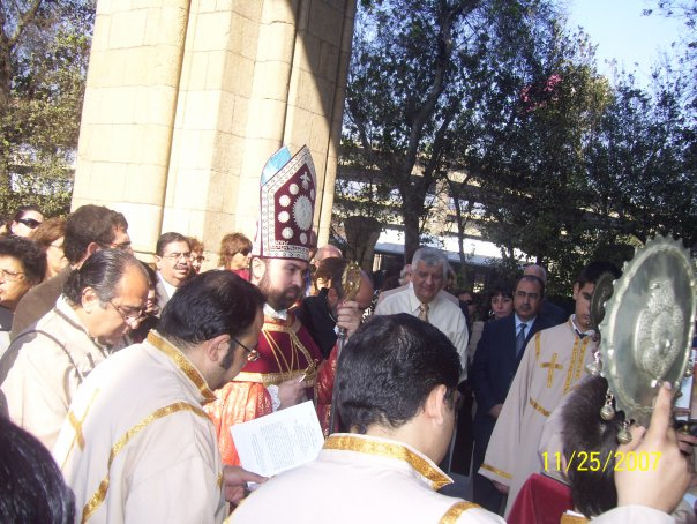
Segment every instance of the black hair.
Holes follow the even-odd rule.
[[[15,213],[13,219],[16,222],[22,218],[23,218],[26,211],[35,211],[41,214],[43,214],[41,210],[38,206],[33,204],[28,204],[30,205],[25,205],[18,208]]]
[[[110,247],[115,237],[115,229],[128,230],[128,224],[126,218],[120,213],[102,206],[88,204],[82,206],[69,215],[66,224],[65,235],[63,247],[66,258],[70,264],[75,264],[81,261],[84,257],[90,244],[94,242],[103,247]]]
[[[111,300],[115,295],[116,287],[129,266],[133,266],[138,268],[147,280],[147,274],[140,262],[132,255],[121,249],[115,248],[105,248],[97,251],[86,260],[80,268],[72,271],[63,287],[63,292],[71,303],[75,305],[80,305],[83,291],[88,287],[93,288],[101,303],[105,303]]]
[[[562,440],[564,456],[568,462],[573,455],[574,459],[567,469],[567,474],[575,507],[589,519],[617,506],[617,497],[613,473],[615,465],[614,451],[618,446],[616,438],[624,417],[622,412],[616,412],[614,420],[606,421],[600,417],[600,411],[605,403],[608,384],[605,378],[598,376],[589,376],[580,382],[572,391],[562,408]],[[579,451],[585,452],[588,458],[591,452],[597,452],[599,461],[605,466],[593,472],[591,467],[582,467]]]
[[[607,272],[611,273],[615,279],[619,278],[622,273],[615,265],[609,262],[601,261],[594,261],[585,266],[578,275],[575,282],[580,289],[587,283],[595,284],[600,276],[604,273]]]
[[[488,296],[488,302],[491,302],[491,299],[500,294],[513,300],[513,290],[514,288],[510,282],[506,281],[496,281],[489,286],[487,290]]]
[[[407,313],[398,315],[376,316],[361,326],[351,337],[339,358],[336,380],[338,410],[343,423],[349,428],[356,428],[358,432],[365,433],[368,426],[375,424],[397,428],[413,418],[424,404],[431,391],[440,384],[446,385],[449,400],[454,402],[454,393],[458,383],[460,368],[459,357],[455,348],[447,337],[437,328]]]
[[[140,263],[147,274],[149,282],[149,288],[156,288],[158,281],[157,273],[150,265],[146,263],[141,261]]]
[[[66,484],[60,471],[51,454],[36,438],[14,424],[8,419],[0,416],[0,522],[17,523],[73,524],[75,516],[75,504],[73,492]]]
[[[42,281],[45,275],[46,267],[46,255],[34,242],[25,238],[17,237],[8,237],[0,238],[0,255],[13,257],[19,261],[22,265],[25,279],[32,285],[37,284]]]
[[[545,294],[545,285],[543,280],[539,277],[535,275],[523,275],[517,280],[514,290],[517,290],[518,284],[522,281],[526,281],[533,282],[539,284],[540,288],[540,299],[544,298]]]
[[[319,278],[331,281],[330,287],[336,291],[340,298],[343,298],[344,294],[343,283],[343,275],[347,264],[346,260],[340,257],[328,257],[320,261],[315,270],[313,277],[315,281]]]
[[[164,255],[164,251],[167,245],[173,242],[186,242],[189,247],[189,239],[183,235],[177,232],[167,232],[160,235],[157,242],[156,247],[156,254],[161,257]]]
[[[258,310],[263,306],[264,298],[261,292],[254,286],[230,271],[220,270],[212,270],[193,277],[179,288],[166,305],[162,313],[158,330],[164,336],[189,344],[197,344],[224,334],[237,337],[245,333],[254,321]]]

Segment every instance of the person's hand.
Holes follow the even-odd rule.
[[[504,494],[508,494],[509,492],[509,486],[506,485],[496,481],[492,481],[495,487],[500,493]]]
[[[349,301],[347,300],[340,304],[337,310],[337,327],[345,329],[347,337],[350,337],[358,328],[360,324],[362,315],[362,311],[360,310],[358,302],[354,301]]]
[[[641,427],[632,428],[632,442],[617,449],[625,454],[633,450],[637,455],[646,454],[650,457],[658,457],[657,461],[651,460],[647,471],[621,469],[614,473],[615,484],[617,492],[618,506],[638,505],[653,508],[669,513],[675,508],[682,498],[690,481],[690,476],[686,459],[681,453],[671,419],[671,391],[669,385],[665,385],[659,390],[648,431]]]
[[[236,504],[240,502],[246,495],[247,482],[253,482],[260,484],[268,479],[257,474],[245,470],[239,466],[235,466],[225,465],[223,472],[223,490],[226,501]]]
[[[296,378],[283,382],[278,385],[279,409],[283,409],[297,404],[304,400],[305,389],[307,386],[303,381]]]
[[[503,404],[495,404],[495,405],[491,407],[488,413],[489,415],[495,419],[497,419],[499,416],[501,412]]]

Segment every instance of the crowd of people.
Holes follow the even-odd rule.
[[[573,289],[575,309],[569,316],[545,297],[546,273],[542,267],[530,264],[514,285],[494,284],[484,304],[481,295],[454,287],[446,254],[437,249],[422,246],[392,284],[375,293],[371,276],[362,271],[350,297],[342,281],[348,262],[334,245],[317,248],[313,228],[315,181],[310,153],[304,148],[294,156],[282,148],[262,170],[259,225],[254,242],[239,232],[223,236],[217,268],[206,270],[206,251],[200,241],[172,231],[160,235],[151,264],[134,258],[127,220],[121,213],[97,205],[83,205],[65,218],[45,218],[35,206],[19,209],[0,241],[0,320],[4,337],[0,369],[0,519],[4,522],[283,522],[504,522],[572,522],[591,518],[600,522],[670,522],[692,476],[684,453],[694,442],[690,436],[676,437],[670,418],[671,390],[660,390],[650,428],[633,428],[633,440],[620,449],[661,454],[651,470],[588,475],[580,469],[549,471],[541,467],[540,452],[559,453],[568,462],[579,449],[612,458],[621,417],[610,423],[600,418],[608,384],[585,372],[598,346],[588,307],[599,275],[616,269],[605,263],[592,263],[579,274]],[[242,468],[230,427],[312,399],[326,440],[318,459],[268,480]],[[452,480],[447,473],[459,469],[473,478],[473,502],[440,493]],[[259,486],[249,495],[248,482]]]

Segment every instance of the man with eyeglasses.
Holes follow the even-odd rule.
[[[527,345],[508,393],[499,412],[479,473],[492,481],[500,493],[509,493],[505,516],[507,516],[523,483],[531,474],[539,472],[538,448],[543,427],[549,416],[564,398],[587,373],[586,366],[592,362],[594,353],[598,347],[598,338],[592,327],[590,313],[590,304],[597,280],[604,272],[609,272],[617,279],[621,273],[611,264],[604,262],[592,262],[579,273],[573,288],[575,311],[565,323],[536,332]],[[513,301],[531,300],[532,288],[525,289],[517,286]],[[502,367],[502,360],[498,359],[497,366]],[[524,276],[521,280],[530,278],[539,279],[531,276]],[[475,360],[482,347],[481,341]],[[541,294],[534,298],[539,302]]]
[[[127,219],[120,213],[105,207],[89,204],[80,207],[70,214],[66,222],[63,246],[64,253],[69,265],[55,276],[34,287],[22,299],[17,306],[13,321],[11,339],[15,338],[20,332],[35,322],[54,307],[71,270],[79,268],[89,256],[101,249],[108,248],[116,248],[132,254]]]
[[[34,325],[17,336],[0,362],[0,398],[5,412],[14,422],[34,435],[50,449],[56,438],[76,389],[97,365],[111,355],[113,342],[124,336],[129,329],[138,326],[147,297],[148,279],[142,265],[130,254],[118,249],[109,248],[100,250],[86,260],[80,268],[71,272],[55,307]]]
[[[161,311],[177,290],[191,275],[191,251],[188,237],[176,232],[166,232],[159,237],[156,247],[156,261],[158,280],[157,290],[158,300],[158,305]]]
[[[202,407],[215,398],[212,390],[233,379],[253,354],[262,323],[263,295],[253,286],[227,271],[210,271],[194,277],[180,287],[165,307],[157,331],[151,331],[146,340],[122,350],[98,367],[79,387],[52,452],[76,498],[76,522],[142,522],[221,523],[228,512],[225,501],[237,502],[242,498],[246,481],[263,482],[263,478],[236,467],[224,467],[217,447],[215,431]]]

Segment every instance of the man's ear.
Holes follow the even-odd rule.
[[[225,358],[230,346],[230,336],[226,334],[215,337],[207,341],[205,345],[205,351],[209,360],[216,363],[220,363]]]
[[[155,255],[155,263],[157,270],[161,271],[162,268],[163,258],[158,255]]]
[[[437,425],[444,425],[446,410],[450,408],[448,407],[446,397],[447,389],[445,385],[439,384],[432,389],[427,398],[424,407],[424,411],[426,416]]]
[[[256,257],[252,259],[251,270],[252,268],[252,277],[254,281],[253,283],[259,283],[262,279],[266,271],[266,266],[265,262],[260,258]]]
[[[576,300],[577,298],[578,293],[580,289],[580,287],[578,283],[575,283],[573,289],[573,299]]]
[[[90,287],[86,287],[82,292],[81,297],[81,301],[80,305],[84,311],[88,314],[92,313],[96,308],[101,307],[99,298],[95,290]]]

